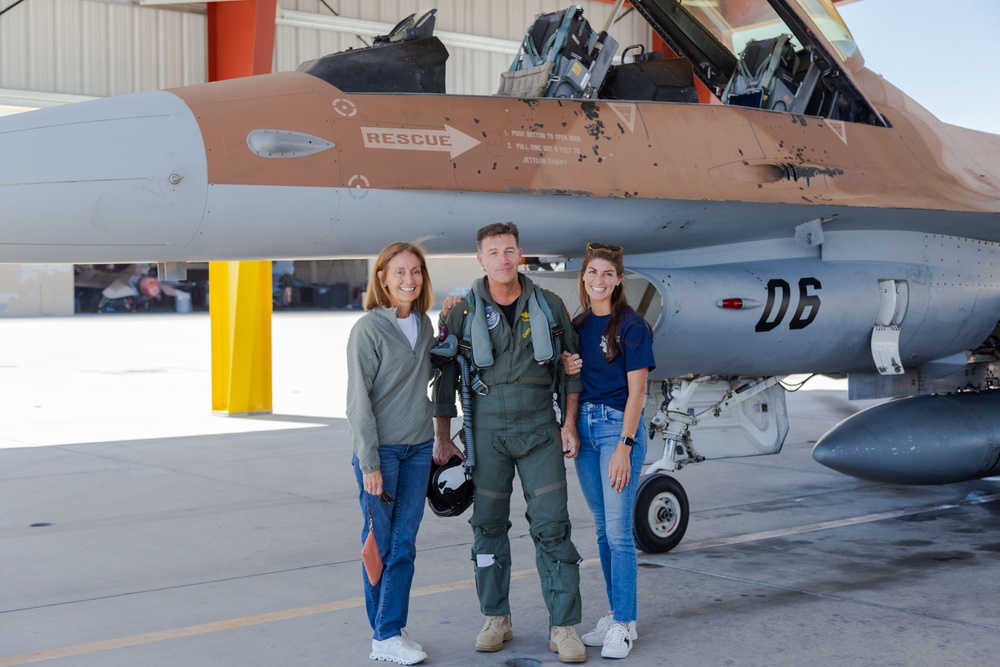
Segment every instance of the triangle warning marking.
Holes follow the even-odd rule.
[[[846,127],[845,122],[826,119],[825,122],[828,127],[840,138],[843,143],[847,144]]]
[[[624,123],[630,132],[634,132],[636,112],[636,106],[632,104],[610,103],[609,106]]]

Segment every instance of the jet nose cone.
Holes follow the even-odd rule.
[[[175,258],[196,233],[203,215],[207,193],[205,151],[198,124],[189,108],[176,95],[160,91],[48,108],[0,118],[0,206],[6,219],[18,221],[16,225],[5,225],[0,245],[0,262],[168,261]]]

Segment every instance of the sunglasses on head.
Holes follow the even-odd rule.
[[[586,251],[589,252],[593,250],[604,250],[616,254],[623,254],[623,246],[604,243],[588,243],[586,247]]]

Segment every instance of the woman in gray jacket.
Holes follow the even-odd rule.
[[[347,414],[354,450],[353,462],[364,520],[362,544],[372,530],[385,569],[374,584],[363,572],[367,612],[373,632],[371,659],[410,665],[427,658],[420,645],[407,636],[405,628],[416,553],[415,540],[423,514],[433,449],[432,405],[427,394],[432,372],[429,353],[435,338],[427,312],[434,300],[423,251],[413,244],[398,242],[385,247],[376,261],[364,302],[366,313],[351,330],[347,351],[348,371]]]

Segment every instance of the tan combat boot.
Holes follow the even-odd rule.
[[[550,631],[550,650],[558,654],[558,659],[565,663],[578,663],[585,662],[587,657],[585,648],[573,626],[553,626]]]
[[[499,616],[487,616],[486,621],[482,629],[477,636],[476,640],[475,649],[482,652],[495,652],[502,649],[504,642],[512,640],[513,636],[510,614]]]

